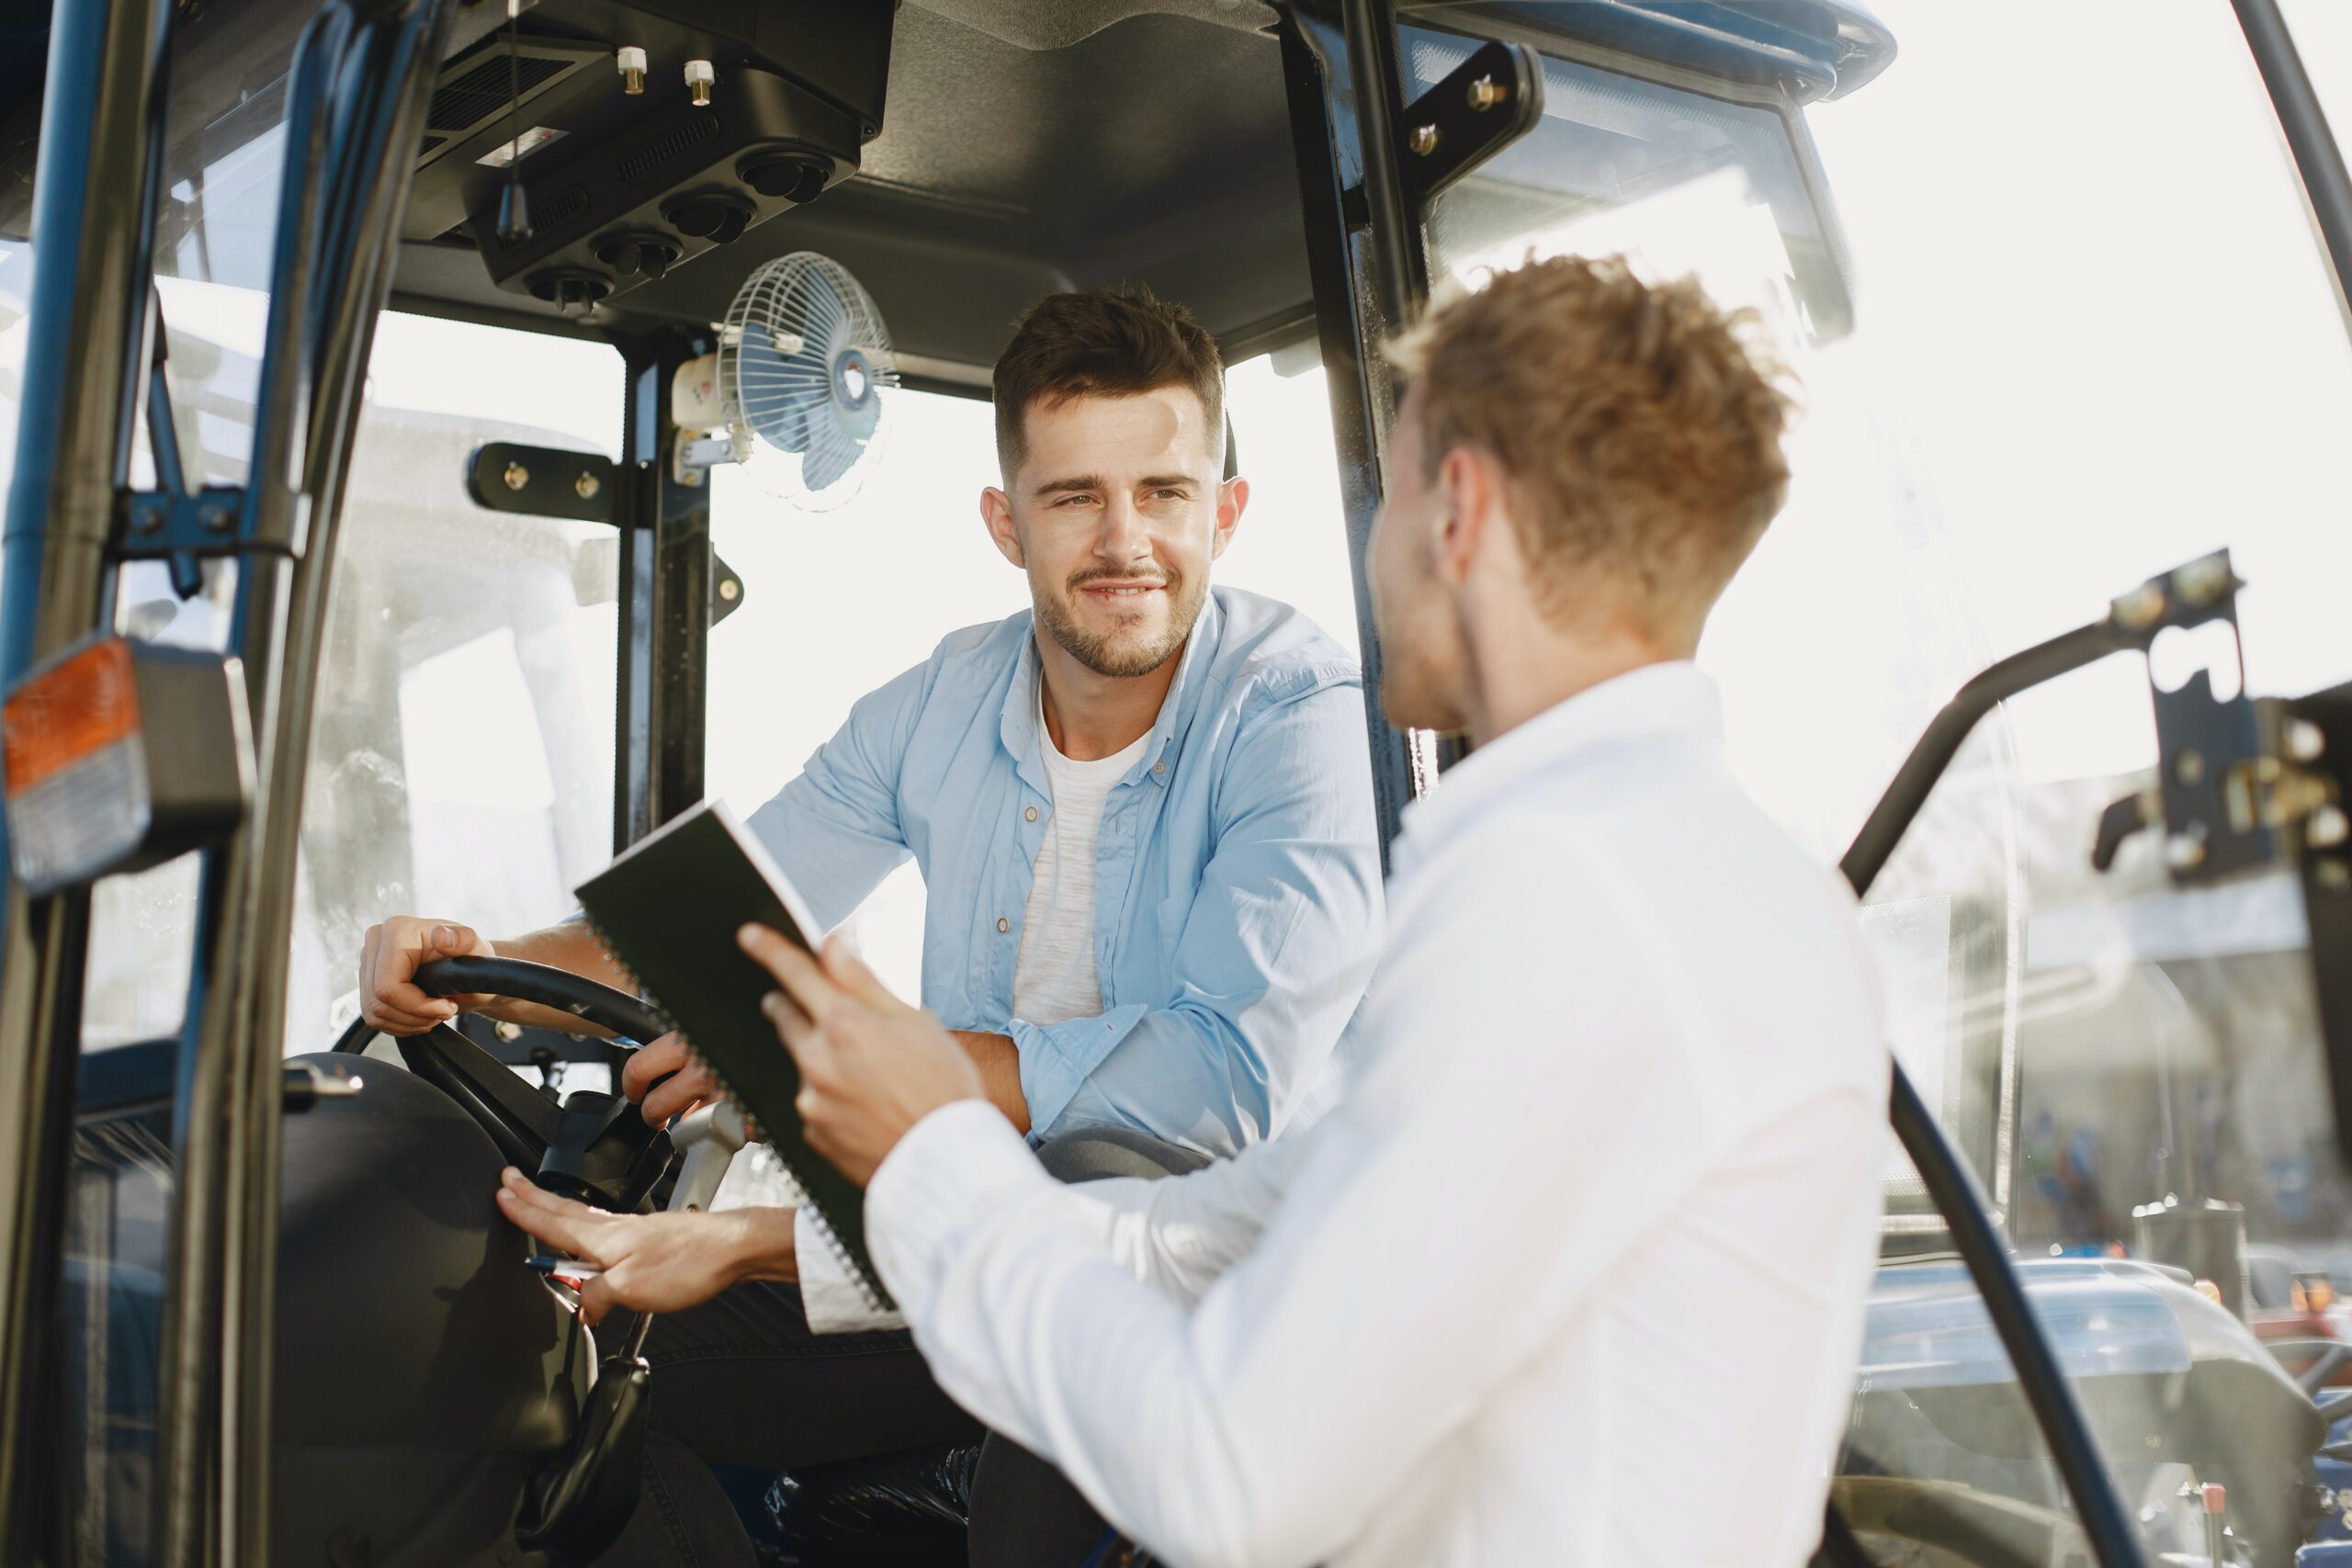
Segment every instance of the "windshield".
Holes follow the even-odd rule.
[[[1835,339],[1850,329],[1852,315],[1841,246],[1804,151],[1776,108],[1722,101],[1555,59],[1544,62],[1544,110],[1537,128],[1447,191],[1430,214],[1430,240],[1448,271],[1473,284],[1494,268],[1516,265],[1527,256],[1640,251],[1666,276],[1695,272],[1725,304],[1753,304],[1813,341]],[[1412,94],[1426,91],[1470,57],[1471,45],[1446,35],[1408,28],[1404,33]]]
[[[2163,0],[2130,9],[1888,3],[1876,6],[1903,48],[1882,79],[1808,111],[1729,102],[1554,62],[1540,127],[1430,213],[1433,268],[1468,283],[1528,254],[1626,252],[1653,276],[1695,273],[1724,302],[1749,307],[1804,386],[1790,502],[1713,618],[1699,657],[1724,691],[1731,760],[1753,792],[1826,865],[1840,854],[1928,719],[1965,679],[1996,659],[2102,615],[2108,600],[2159,571],[2226,545],[2243,576],[2245,679],[2256,693],[2302,694],[2352,676],[2335,586],[2352,568],[2352,533],[2340,526],[2343,434],[2352,427],[2352,348],[2267,102],[2228,7]],[[2149,784],[2156,753],[2147,662],[2120,657],[2030,694],[1979,727],[1867,900],[1891,1042],[2008,1227],[2033,1300],[2153,1554],[2211,1555],[2199,1487],[2215,1483],[2226,1560],[2285,1564],[2306,1540],[2352,1540],[2352,1510],[2324,1511],[2352,1470],[2317,1453],[2325,1427],[2289,1373],[2312,1359],[2292,1341],[2352,1337],[2335,1290],[2352,1269],[2352,1185],[2336,1156],[2299,894],[2282,876],[2182,891],[2143,840],[2103,874],[2088,860],[2101,809]],[[1992,1330],[1908,1162],[1890,1148],[1884,1253],[1838,1495],[1875,1562],[1943,1562],[1961,1541],[1960,1561],[2062,1561],[2080,1541]],[[2212,637],[2161,642],[2156,674],[2168,690],[2213,658]],[[1408,40],[1416,91],[1459,58]]]
[[[324,1050],[357,1013],[357,963],[367,927],[398,912],[449,917],[495,937],[536,930],[571,911],[571,888],[610,859],[617,656],[617,534],[610,525],[491,512],[471,501],[464,481],[474,448],[493,439],[618,457],[622,359],[606,344],[388,312],[377,325],[333,590],[305,795],[285,1046],[288,1054]]]

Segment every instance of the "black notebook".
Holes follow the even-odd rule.
[[[775,984],[769,973],[741,952],[735,934],[744,923],[764,923],[811,951],[822,934],[799,896],[758,842],[720,802],[695,807],[642,840],[575,891],[611,954],[723,1083],[813,1202],[817,1226],[832,1240],[878,1310],[892,1306],[865,1243],[862,1190],[806,1144],[795,1102],[800,1082],[797,1066],[760,1006]]]

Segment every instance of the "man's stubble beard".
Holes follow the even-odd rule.
[[[1079,623],[1069,600],[1090,578],[1080,578],[1065,587],[1060,596],[1032,591],[1036,611],[1054,640],[1077,661],[1093,672],[1111,678],[1134,678],[1151,673],[1183,649],[1205,600],[1207,585],[1205,577],[1196,585],[1179,574],[1165,579],[1171,610],[1168,631],[1164,637],[1134,651],[1114,651],[1113,637],[1092,634]]]

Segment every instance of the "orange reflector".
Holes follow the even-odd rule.
[[[2226,1505],[2226,1489],[2222,1483],[2207,1483],[2201,1487],[2201,1499],[2205,1514],[2215,1516],[2224,1514]]]
[[[103,749],[136,735],[139,726],[137,683],[131,649],[124,638],[111,637],[96,643],[22,684],[0,710],[0,741],[5,747],[6,793],[11,798]]]
[[[250,793],[251,754],[240,668],[220,654],[110,637],[74,645],[20,682],[0,705],[0,745],[10,867],[28,894],[42,897],[114,873],[142,870],[231,833],[243,817]]]

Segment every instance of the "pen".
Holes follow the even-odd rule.
[[[605,1271],[603,1266],[573,1259],[546,1256],[530,1256],[523,1260],[526,1267],[543,1273],[567,1279],[586,1279],[594,1277]]]

